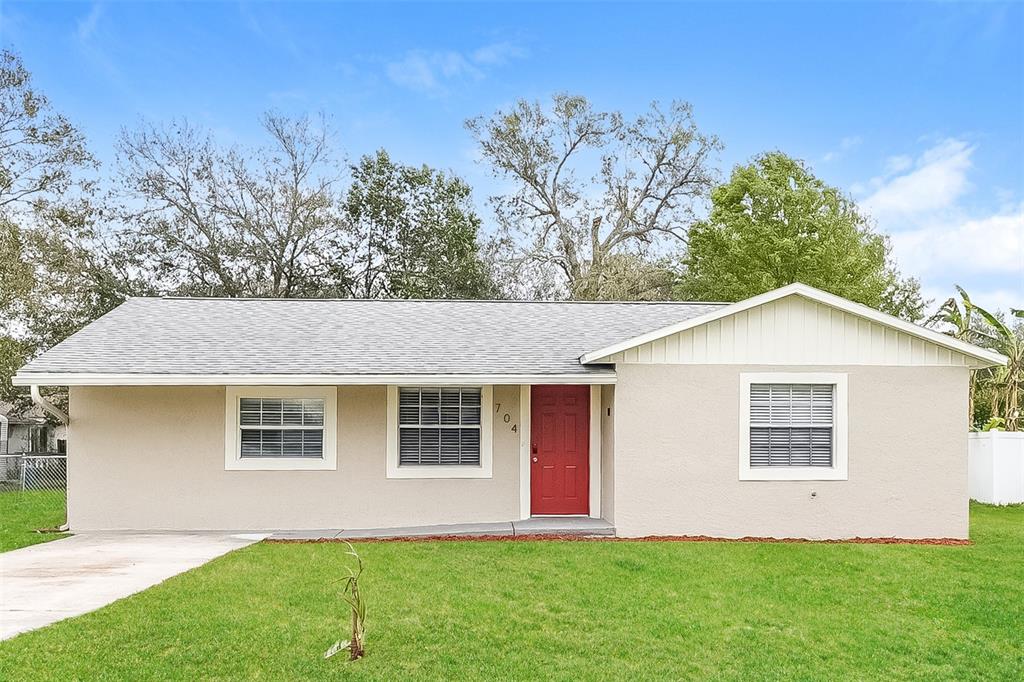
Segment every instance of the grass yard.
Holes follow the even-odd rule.
[[[43,491],[16,491],[0,492],[0,552],[7,551],[67,536],[59,533],[38,533],[37,529],[47,529],[57,527],[66,522],[65,493],[61,491],[41,490]]]
[[[357,544],[367,566],[362,587],[368,601],[367,658],[355,663],[320,657],[332,642],[345,635],[349,612],[335,593],[345,546],[335,544],[257,544],[96,612],[0,643],[0,677],[7,679],[241,679],[350,678],[365,679],[475,678],[634,679],[704,677],[730,679],[1024,679],[1024,508],[972,507],[973,546],[581,542],[426,542]]]

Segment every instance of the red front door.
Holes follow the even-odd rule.
[[[585,385],[578,386],[540,385],[531,388],[531,514],[589,514],[589,443],[590,387]]]

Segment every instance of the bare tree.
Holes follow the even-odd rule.
[[[134,132],[123,132],[118,145],[121,185],[126,206],[122,218],[132,229],[125,234],[141,243],[133,250],[147,259],[164,281],[160,289],[207,295],[284,297],[334,294],[343,285],[344,273],[337,268],[337,254],[346,223],[339,209],[340,166],[332,156],[328,132],[322,120],[315,124],[307,118],[289,119],[269,113],[262,120],[271,144],[254,151],[218,148],[208,134],[184,122],[162,127],[144,124]]]
[[[648,112],[628,122],[619,112],[597,112],[586,98],[561,94],[555,96],[549,110],[537,102],[518,101],[510,110],[471,120],[467,123],[495,177],[511,181],[516,189],[508,195],[491,197],[499,222],[499,241],[516,246],[515,268],[543,281],[552,267],[559,273],[564,293],[575,299],[601,299],[613,272],[616,292],[647,287],[624,285],[622,263],[634,262],[644,266],[685,244],[687,229],[694,219],[696,209],[708,196],[716,176],[710,164],[720,145],[716,137],[699,133],[688,103],[675,102],[666,110],[653,102]],[[640,267],[636,276],[649,280],[649,269]],[[614,258],[625,255],[637,257],[633,259]]]

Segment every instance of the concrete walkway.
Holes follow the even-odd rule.
[[[74,616],[88,612],[145,589],[233,550],[247,546],[264,538],[260,534],[150,533],[86,533],[0,554],[0,640]]]
[[[407,538],[439,536],[507,536],[538,535],[559,536],[563,535],[584,536],[613,536],[615,532],[614,526],[606,520],[583,517],[538,517],[529,519],[506,522],[417,526],[390,528],[355,529],[330,529],[299,531],[277,531],[269,537],[273,540],[319,540],[340,539]]]

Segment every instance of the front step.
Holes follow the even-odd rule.
[[[533,517],[529,519],[511,522],[516,535],[583,536],[615,536],[615,527],[606,520],[586,517]]]

